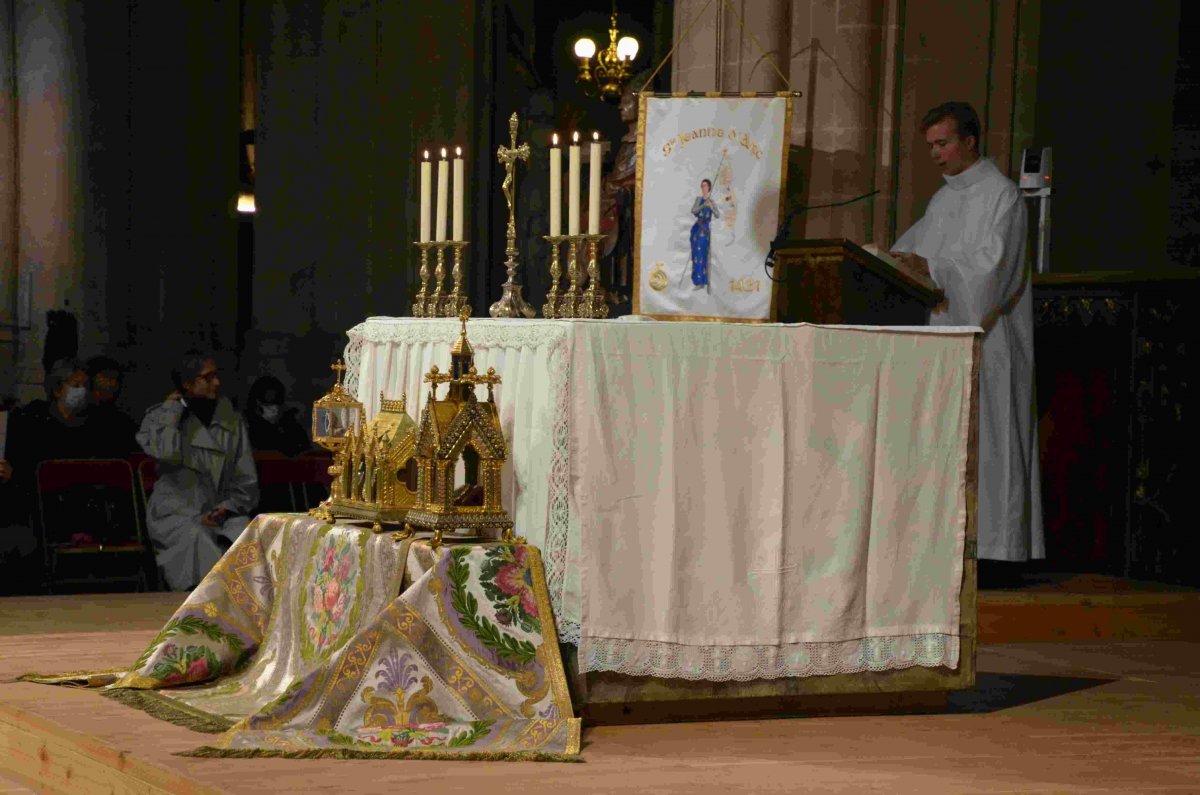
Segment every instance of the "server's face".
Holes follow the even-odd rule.
[[[930,148],[931,157],[943,173],[952,176],[960,173],[975,162],[977,158],[976,150],[977,142],[974,136],[960,137],[956,120],[950,116],[928,127],[926,131],[926,141]]]

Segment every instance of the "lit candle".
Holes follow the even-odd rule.
[[[599,233],[600,206],[601,162],[601,146],[598,132],[594,132],[590,150],[589,199],[589,211],[588,234],[594,235]]]
[[[431,236],[432,184],[432,165],[429,160],[429,152],[427,149],[424,153],[424,159],[420,165],[420,242],[430,242]]]
[[[461,147],[456,147],[456,154],[453,164],[453,189],[454,193],[453,216],[453,240],[459,241],[463,240],[464,192],[464,164]]]
[[[561,150],[558,145],[558,137],[556,133],[552,136],[552,145],[550,153],[550,235],[557,236],[561,234]]]
[[[569,149],[568,204],[568,235],[579,235],[579,208],[580,162],[580,148],[578,144],[578,132],[574,132],[572,138],[572,143]]]
[[[436,234],[435,240],[439,242],[446,240],[446,228],[447,220],[449,176],[447,156],[447,149],[441,148],[441,159],[438,164],[437,189]]]

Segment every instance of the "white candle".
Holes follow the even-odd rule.
[[[420,165],[420,242],[430,242],[431,234],[432,186],[432,165],[429,160],[429,152],[427,149],[424,153],[424,159]]]
[[[449,176],[447,156],[447,149],[441,148],[441,159],[438,164],[437,189],[436,234],[435,240],[439,242],[446,240],[446,233],[449,185]]]
[[[599,234],[600,209],[601,157],[601,146],[598,132],[594,132],[590,150],[589,199],[589,213],[588,234]]]
[[[558,137],[555,132],[552,139],[552,145],[550,153],[550,235],[557,236],[561,234],[561,150],[558,145]]]
[[[578,132],[574,132],[572,142],[569,148],[568,204],[568,234],[573,235],[579,234],[579,210],[580,164],[580,148],[578,144]]]
[[[464,164],[461,147],[456,147],[456,154],[453,164],[453,189],[454,193],[453,216],[453,240],[459,241],[463,240],[464,200]]]

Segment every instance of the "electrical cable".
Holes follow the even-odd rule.
[[[881,192],[877,189],[853,198],[839,202],[799,207],[791,211],[780,227],[776,237],[772,240],[768,254],[764,262],[764,271],[770,280],[777,283],[782,283],[784,279],[776,278],[773,273],[777,248],[785,241],[787,231],[796,217],[801,213],[810,210],[840,207],[849,205],[873,196]]]

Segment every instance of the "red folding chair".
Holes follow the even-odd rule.
[[[158,478],[157,468],[155,459],[148,457],[143,457],[136,465],[137,478],[143,500],[143,504],[148,504],[148,500],[151,493]]]
[[[145,591],[147,554],[140,523],[132,468],[127,461],[116,459],[72,459],[44,461],[36,469],[38,513],[51,589],[58,583],[99,583],[130,582]]]
[[[290,458],[276,452],[263,451],[253,454],[258,475],[260,498],[258,510],[262,513],[303,511],[303,498],[297,492],[302,492],[303,484],[309,477],[311,465],[308,461],[298,458]]]
[[[305,478],[302,482],[301,494],[303,498],[302,510],[310,509],[316,506],[329,496],[329,492],[333,477],[327,471],[333,463],[333,455],[329,451],[321,450],[316,450],[302,453],[299,459],[307,462],[309,468]]]

